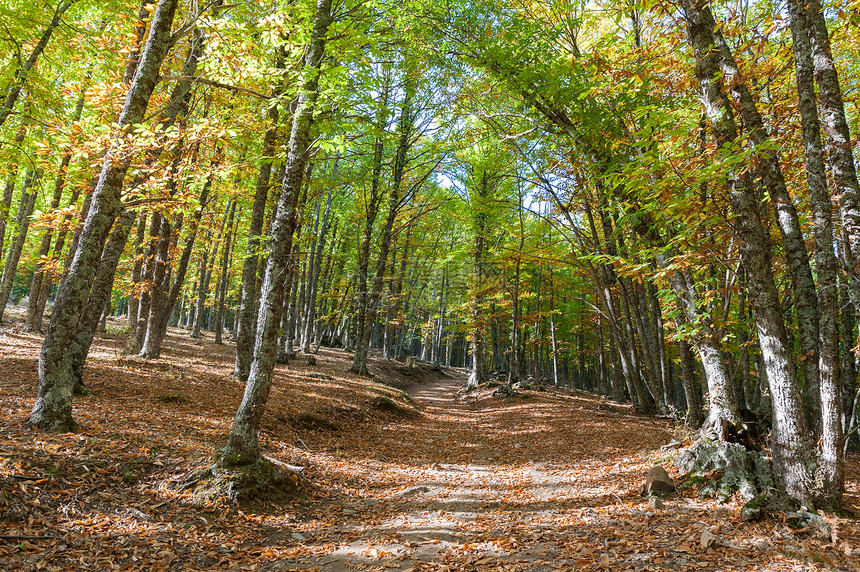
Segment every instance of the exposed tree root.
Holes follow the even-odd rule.
[[[288,500],[295,495],[300,480],[304,479],[299,468],[290,466],[280,462],[274,462],[261,457],[249,464],[226,467],[213,466],[195,474],[186,482],[186,488],[194,487],[195,499],[199,501],[211,500],[233,504],[241,504],[261,502],[276,502]]]

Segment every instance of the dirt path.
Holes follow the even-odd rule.
[[[736,505],[716,506],[698,499],[679,498],[667,500],[664,508],[655,511],[635,494],[642,475],[670,439],[667,424],[652,419],[595,411],[594,400],[557,393],[532,393],[525,398],[501,401],[485,393],[477,397],[456,395],[464,380],[457,376],[410,390],[422,414],[383,426],[359,440],[342,442],[336,452],[350,459],[353,486],[337,491],[343,495],[326,509],[294,523],[308,553],[274,563],[270,569],[369,570],[602,570],[682,570],[746,568],[753,560],[762,564],[760,551],[772,552],[760,570],[784,570],[779,546],[791,539],[762,534],[739,521]],[[722,544],[719,550],[702,550],[699,540],[704,529],[716,534]],[[321,529],[320,520],[330,523]]]

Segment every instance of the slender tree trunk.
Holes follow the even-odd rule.
[[[32,169],[27,174],[22,191],[16,223],[16,232],[10,243],[5,259],[2,276],[0,280],[0,322],[2,322],[5,309],[11,294],[13,283],[26,238],[38,191],[37,186],[42,172]]]
[[[330,218],[333,193],[330,192],[327,199],[320,229],[316,238],[316,248],[309,273],[308,293],[304,321],[304,331],[301,337],[302,341],[301,351],[308,353],[312,341],[312,335],[316,321],[316,311],[318,286],[322,264],[323,255]]]
[[[132,290],[129,298],[128,321],[130,329],[129,342],[137,339],[138,317],[143,277],[144,258],[145,250],[144,246],[146,234],[147,213],[140,213],[137,224],[134,246],[134,250],[135,256],[132,271]],[[135,349],[130,346],[130,350]]]
[[[223,326],[227,285],[228,271],[231,248],[233,222],[236,208],[236,202],[234,199],[227,210],[228,214],[225,239],[225,243],[223,248],[220,275],[217,285],[216,290],[217,299],[215,305],[215,344],[222,344]]]
[[[816,478],[816,500],[819,505],[832,509],[841,505],[844,477],[842,418],[842,398],[839,380],[839,333],[838,326],[839,312],[838,301],[837,262],[833,247],[834,241],[831,195],[828,188],[814,83],[814,67],[806,17],[799,0],[789,0],[795,67],[804,144],[806,172],[812,210],[815,239],[816,265],[818,276],[818,310],[820,317],[819,341],[820,397],[820,408],[817,412],[820,420],[819,463]]]
[[[388,111],[389,79],[387,75],[383,81],[381,93],[381,105],[377,125],[378,133],[375,143],[373,157],[373,167],[371,179],[371,191],[366,206],[364,226],[359,253],[358,263],[356,339],[361,341],[364,337],[364,331],[367,324],[367,317],[369,300],[368,289],[371,241],[374,223],[378,214],[380,199],[379,190],[384,148],[384,136],[388,123]],[[366,374],[366,350],[358,347],[351,368],[354,373]]]
[[[260,236],[262,232],[269,189],[277,137],[278,108],[272,105],[269,115],[270,125],[265,134],[263,141],[262,159],[259,168],[251,217],[248,232],[247,250],[242,272],[241,301],[237,318],[238,325],[236,336],[236,361],[233,375],[237,380],[246,381],[249,373],[252,355],[252,345],[254,330],[254,316],[257,309],[257,275],[259,263]]]
[[[399,120],[399,128],[400,136],[394,162],[392,187],[390,194],[388,214],[383,229],[372,290],[365,305],[363,322],[359,328],[355,354],[351,369],[352,373],[367,374],[366,364],[372,327],[375,322],[381,296],[390,247],[394,230],[394,223],[401,204],[401,187],[411,141],[414,121],[414,113],[412,107],[413,88],[407,84]]]
[[[0,257],[2,257],[5,238],[16,183],[18,178],[19,170],[19,161],[12,161],[8,167],[8,171],[0,206]],[[20,148],[27,134],[29,124],[27,115],[22,120],[19,128],[13,140],[15,146]]]
[[[53,231],[47,230],[43,236],[38,254],[39,260],[39,265],[33,275],[29,296],[29,304],[26,325],[27,332],[41,332],[45,302],[51,286],[50,276],[43,268],[41,261],[47,257],[50,252]],[[62,199],[68,168],[71,162],[71,149],[67,148],[63,154],[54,187],[54,191],[50,208],[53,210],[58,208]],[[72,125],[76,124],[81,118],[85,102],[86,85],[77,101],[74,114],[71,120]],[[75,195],[72,205],[77,199],[77,189]]]
[[[308,49],[304,59],[305,80],[294,112],[288,149],[287,168],[268,247],[269,255],[261,295],[254,355],[243,399],[238,409],[228,443],[219,453],[219,464],[225,466],[245,464],[259,460],[258,431],[270,390],[276,353],[277,330],[283,305],[281,284],[288,264],[295,224],[295,198],[301,190],[310,142],[311,125],[318,94],[319,77],[328,29],[332,20],[331,11],[332,0],[318,0]]]
[[[197,295],[195,315],[191,337],[194,338],[200,338],[202,335],[201,331],[206,298],[208,293],[208,278],[210,274],[208,267],[208,252],[205,248],[201,254],[201,259],[199,263],[199,276],[197,286]]]

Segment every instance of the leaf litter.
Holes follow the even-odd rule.
[[[512,399],[495,398],[487,388],[462,397],[466,371],[422,365],[410,371],[402,364],[372,358],[369,378],[349,374],[350,353],[322,348],[316,366],[278,366],[260,440],[265,456],[305,469],[295,495],[287,503],[232,506],[218,499],[197,498],[187,478],[207,465],[228,432],[244,387],[231,379],[233,348],[190,338],[172,328],[161,360],[149,361],[121,355],[123,341],[106,336],[96,340],[83,378],[92,395],[75,398],[74,416],[80,425],[78,433],[50,435],[23,427],[36,391],[36,366],[41,337],[22,333],[12,322],[0,334],[0,568],[15,571],[84,569],[169,571],[174,570],[501,570],[524,571],[579,570],[645,571],[652,570],[860,570],[860,523],[845,516],[823,515],[832,533],[793,529],[779,517],[756,523],[741,522],[739,498],[722,505],[689,491],[664,500],[664,507],[654,510],[637,492],[649,467],[660,464],[678,478],[665,447],[676,436],[672,423],[633,414],[628,406],[614,403],[615,414],[600,408],[596,396],[568,390],[521,391]],[[860,515],[860,459],[855,453],[848,461],[845,506]],[[374,406],[379,396],[396,403],[396,411]]]

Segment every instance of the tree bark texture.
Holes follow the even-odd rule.
[[[248,464],[259,459],[258,432],[271,387],[276,355],[277,331],[283,306],[283,284],[288,265],[296,219],[294,200],[301,190],[310,144],[310,138],[328,29],[332,21],[331,10],[333,0],[318,0],[309,44],[304,60],[304,80],[293,117],[288,148],[287,167],[267,250],[269,254],[260,299],[254,355],[243,398],[238,408],[228,443],[219,453],[219,464],[227,466]]]
[[[113,222],[119,212],[121,190],[130,162],[120,135],[106,154],[77,250],[74,255],[69,272],[58,295],[53,314],[43,342],[39,363],[39,386],[37,399],[29,418],[29,423],[47,431],[67,431],[73,428],[71,410],[74,379],[69,353],[81,315],[89,297],[90,288],[97,272],[102,250]],[[171,28],[179,0],[160,0],[153,15],[150,32],[118,122],[121,131],[144,120],[149,100],[158,80],[159,70],[171,44]]]
[[[773,398],[774,435],[772,452],[777,483],[788,494],[804,502],[813,502],[812,479],[814,472],[813,445],[808,433],[786,333],[779,298],[770,263],[768,238],[760,218],[757,198],[752,189],[748,174],[731,172],[728,178],[731,205],[734,215],[734,231],[749,284],[749,301],[754,311],[759,340]],[[738,134],[731,106],[724,92],[714,45],[713,31],[716,25],[708,5],[702,0],[684,0],[683,5],[689,37],[696,60],[696,74],[706,113],[714,131],[718,147],[725,152],[737,143]]]

